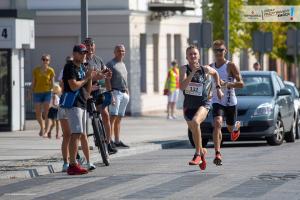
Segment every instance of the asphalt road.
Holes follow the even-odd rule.
[[[47,199],[51,200],[66,199],[78,200],[89,199],[196,199],[240,200],[245,199],[300,200],[300,161],[299,157],[300,147],[300,140],[295,143],[285,143],[280,146],[269,146],[264,142],[250,142],[229,143],[225,144],[222,150],[223,158],[223,166],[217,167],[212,163],[214,154],[213,148],[208,148],[208,165],[206,171],[200,171],[199,166],[188,166],[188,162],[192,157],[194,150],[189,146],[181,146],[170,149],[165,149],[137,155],[112,159],[112,166],[106,167],[99,163],[96,170],[86,175],[78,176],[69,176],[64,173],[59,173],[26,180],[16,179],[0,180],[0,199],[18,199],[22,200],[33,199],[38,200]]]

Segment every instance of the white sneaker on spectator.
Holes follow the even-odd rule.
[[[83,166],[90,171],[94,170],[95,168],[96,170],[96,166],[94,164],[90,163],[87,163]]]

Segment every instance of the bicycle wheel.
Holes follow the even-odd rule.
[[[94,135],[95,145],[97,146],[98,150],[99,151],[102,158],[103,163],[107,166],[109,166],[109,157],[107,149],[107,146],[105,140],[105,136],[103,132],[103,128],[101,127],[101,123],[99,118],[95,117],[93,117],[92,122],[93,127],[94,131]]]
[[[106,137],[105,129],[104,129],[102,120],[99,118],[97,118],[98,124],[99,124],[100,136],[100,140],[102,145],[100,146],[102,149],[101,154],[103,151],[104,155],[103,154],[102,158],[106,157],[105,158],[104,160],[103,158],[103,161],[107,167],[109,164],[109,157],[108,150],[107,146]]]

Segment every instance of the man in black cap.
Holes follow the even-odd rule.
[[[85,71],[83,63],[86,57],[87,49],[84,44],[74,45],[73,52],[73,61],[66,64],[64,68],[63,75],[63,86],[64,90],[61,97],[60,106],[65,109],[66,114],[71,132],[71,137],[69,145],[70,160],[70,164],[66,172],[70,175],[77,175],[89,173],[86,169],[81,167],[76,161],[76,157],[78,149],[78,144],[81,138],[82,137],[86,137],[85,133],[86,131],[86,121],[87,115],[86,111],[87,105],[87,99],[91,93],[92,85],[92,80],[96,73],[91,70]],[[83,146],[89,144],[82,144]]]
[[[84,40],[84,44],[86,45],[87,49],[86,61],[88,65],[87,65],[89,69],[93,70],[98,72],[96,76],[94,77],[92,85],[92,96],[97,99],[100,95],[104,95],[105,98],[109,99],[109,95],[111,100],[111,92],[109,92],[113,89],[111,87],[110,80],[112,76],[112,74],[111,70],[106,67],[103,62],[101,58],[95,54],[96,49],[96,45],[93,39],[89,37]],[[110,118],[108,110],[108,106],[110,102],[106,103],[103,103],[99,106],[96,108],[100,111],[103,121],[103,123],[107,137],[108,144],[107,145],[109,154],[113,154],[117,153],[117,150],[114,145],[111,138],[111,129]]]

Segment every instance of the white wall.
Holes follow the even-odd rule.
[[[31,81],[31,72],[33,68],[41,62],[40,58],[43,53],[48,53],[52,56],[51,61],[51,66],[55,67],[54,68],[57,75],[65,63],[65,57],[72,54],[72,49],[75,43],[80,43],[80,19],[79,15],[61,16],[58,14],[65,14],[65,11],[57,11],[57,16],[47,16],[47,11],[37,12],[38,17],[36,19],[36,49],[30,52],[30,58],[26,57],[26,69],[25,73],[26,81]],[[129,48],[129,41],[128,34],[129,36],[128,16],[124,15],[115,15],[111,16],[99,15],[91,15],[89,18],[89,36],[93,37],[96,43],[96,54],[101,56],[105,63],[112,59],[114,46],[118,43],[124,43],[126,48]],[[125,58],[126,61],[130,60],[128,54]]]
[[[49,36],[45,37],[37,37],[36,40],[36,50],[31,51],[30,58],[31,63],[27,63],[26,70],[25,75],[26,73],[26,82],[31,81],[29,78],[34,67],[41,64],[41,58],[42,54],[46,53],[51,55],[51,57],[50,66],[54,68],[56,76],[56,78],[64,65],[66,56],[68,56],[72,55],[72,49],[74,45],[74,44],[78,43],[78,38],[76,37],[64,37]]]
[[[171,45],[172,59],[174,59],[174,35],[178,33],[181,37],[181,42],[182,46],[181,51],[181,57],[182,63],[186,63],[185,56],[185,50],[188,45],[187,43],[188,33],[189,32],[188,27],[190,22],[197,22],[201,20],[197,17],[179,16],[175,16],[158,21],[150,21],[147,16],[141,14],[139,15],[132,15],[130,18],[130,66],[132,69],[131,80],[135,80],[138,84],[141,77],[139,73],[140,69],[139,44],[140,34],[145,33],[147,37],[146,55],[147,61],[146,60],[147,82],[147,93],[140,94],[140,84],[131,85],[132,92],[136,93],[135,95],[131,94],[131,102],[135,102],[131,104],[130,103],[131,111],[136,111],[140,109],[141,112],[145,112],[155,110],[160,110],[165,109],[167,101],[166,96],[162,95],[163,90],[169,64],[167,56],[167,34],[171,34]],[[159,49],[158,70],[159,92],[154,92],[154,77],[153,48],[153,34],[159,33]]]
[[[23,50],[18,50],[14,49],[13,51],[12,49],[11,67],[11,82],[12,86],[11,93],[11,103],[12,107],[11,114],[11,119],[12,125],[11,130],[14,131],[19,130],[23,130],[25,121],[24,92],[23,87],[24,89],[24,72],[21,70],[24,70],[23,59]]]
[[[16,22],[15,38],[16,36],[16,48],[20,49],[23,48],[23,44],[24,45],[28,46],[26,47],[31,49],[35,48],[35,35],[34,20],[20,19],[16,19],[15,24]]]
[[[147,11],[148,9],[148,0],[129,0],[129,8],[130,10],[134,10]]]
[[[27,0],[27,8],[29,9],[44,10],[69,10],[80,9],[81,1],[82,0],[63,0],[65,1],[57,0]],[[129,3],[128,0],[108,0],[110,1],[102,0],[89,0],[88,2],[88,6],[90,10],[101,9],[110,9],[114,10],[119,9],[127,9],[127,11],[129,7]]]
[[[1,0],[0,3],[0,9],[9,9],[11,5],[10,4],[10,0]]]
[[[89,19],[89,36],[95,39],[97,50],[97,54],[103,58],[104,62],[108,62],[113,56],[113,49],[116,43],[123,43],[126,48],[126,52],[125,61],[129,74],[128,78],[130,87],[130,93],[131,97],[128,109],[132,114],[154,110],[158,110],[165,109],[166,103],[166,97],[162,95],[163,89],[168,67],[167,48],[167,34],[171,34],[171,45],[172,59],[174,59],[174,35],[180,35],[182,47],[179,52],[181,58],[182,64],[186,63],[185,58],[185,50],[187,46],[188,28],[190,22],[198,22],[202,20],[197,16],[187,16],[183,15],[175,16],[157,21],[150,21],[149,16],[150,12],[146,12],[127,10],[120,11],[114,10],[95,10],[90,12]],[[68,51],[72,51],[70,47],[72,43],[79,42],[80,36],[80,15],[79,11],[72,11],[46,10],[37,12],[36,23],[36,49],[31,55],[32,59],[31,69],[26,68],[26,73],[31,75],[32,67],[40,63],[40,57],[43,51],[52,54],[52,66],[55,68],[60,68]],[[140,89],[140,34],[146,34],[146,50],[147,94],[141,94]],[[154,92],[153,86],[154,74],[153,59],[154,61],[153,48],[153,34],[159,34],[158,75],[159,92]],[[130,5],[135,5],[135,8],[141,8],[144,4],[135,0],[130,0]]]

